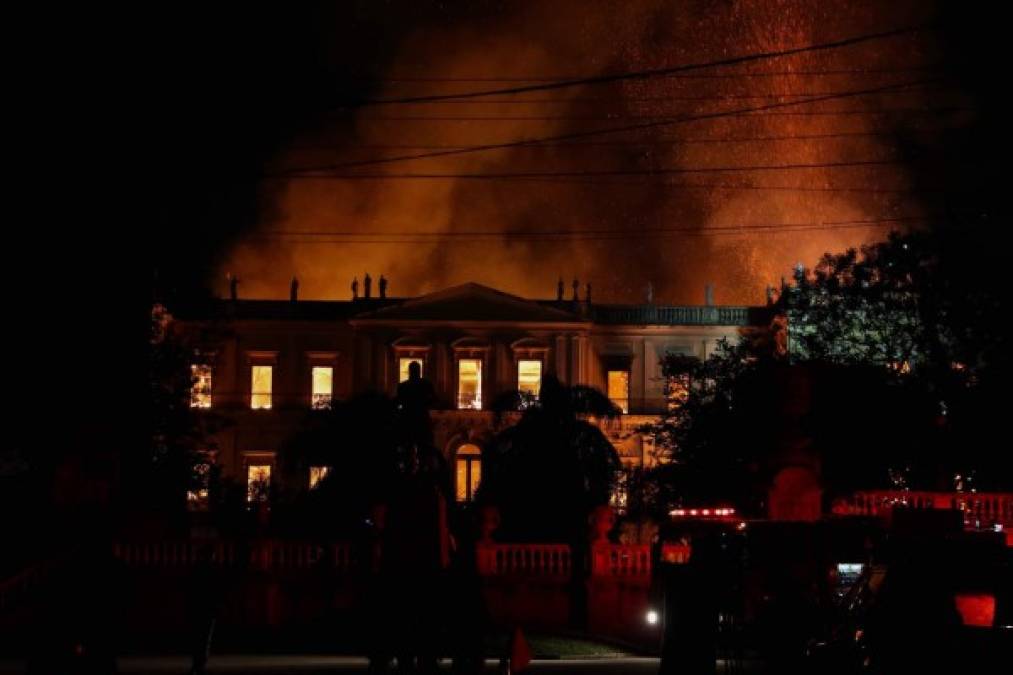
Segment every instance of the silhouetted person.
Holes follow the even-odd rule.
[[[451,559],[449,624],[453,655],[453,672],[462,675],[475,675],[483,671],[484,661],[484,645],[489,623],[489,617],[483,594],[482,579],[478,571],[476,555],[476,525],[469,521],[455,529],[455,546]]]
[[[234,301],[237,300],[238,294],[238,284],[239,282],[237,277],[230,274],[228,275],[229,287],[230,299]]]
[[[371,296],[372,278],[367,272],[364,277],[364,298],[369,299]]]
[[[449,566],[451,546],[447,518],[446,468],[438,452],[431,447],[413,445],[406,448],[405,466],[394,490],[388,514],[382,567],[394,590],[394,602],[391,611],[391,623],[394,635],[394,653],[397,659],[399,672],[408,673],[417,668],[422,674],[435,673],[440,649],[440,630],[443,626],[442,610],[446,601],[446,574]]]
[[[190,673],[197,675],[205,674],[219,609],[220,581],[213,564],[211,547],[205,547],[200,552],[190,580],[188,610],[191,635],[191,651],[192,663]]]
[[[435,390],[430,382],[421,376],[421,363],[414,361],[409,364],[408,379],[398,385],[396,397],[396,402],[405,422],[405,428],[410,442],[425,445],[432,445],[432,434],[429,416],[429,411],[436,402]]]
[[[358,291],[359,283],[357,277],[353,277],[352,284],[351,282],[352,299],[357,301],[358,297]]]
[[[564,298],[564,282],[562,277],[560,277],[557,284],[557,301],[562,302]]]
[[[382,299],[386,298],[388,284],[387,280],[382,274],[378,282],[378,287],[379,297]]]
[[[297,278],[293,276],[290,286],[290,301],[295,303],[298,299],[299,282]]]

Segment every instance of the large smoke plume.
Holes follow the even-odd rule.
[[[285,297],[289,278],[299,276],[302,298],[346,298],[352,276],[385,274],[395,295],[413,295],[471,280],[527,296],[550,297],[558,276],[592,282],[597,300],[639,302],[649,281],[661,303],[700,303],[705,283],[715,282],[718,303],[760,303],[765,285],[776,284],[797,260],[811,264],[822,254],[882,237],[889,229],[881,226],[694,236],[644,236],[654,228],[834,222],[923,215],[933,211],[931,194],[904,191],[917,186],[907,166],[910,151],[936,130],[965,122],[959,92],[932,84],[892,93],[798,106],[777,112],[688,123],[546,147],[527,147],[369,167],[370,173],[494,173],[528,171],[634,170],[886,160],[898,163],[844,168],[541,180],[265,180],[259,230],[236,242],[220,269],[241,277],[243,297]],[[401,40],[374,92],[377,99],[505,86],[481,78],[554,78],[646,69],[788,48],[922,23],[931,18],[920,2],[897,3],[885,12],[882,3],[769,0],[688,3],[659,0],[518,3],[456,21],[426,21]],[[280,152],[269,172],[415,152],[420,148],[482,144],[601,128],[645,118],[691,115],[789,100],[770,95],[841,92],[916,80],[939,58],[928,31],[854,46],[714,70],[706,74],[766,73],[759,77],[664,77],[449,103],[367,107],[323,117]],[[618,239],[441,238],[425,243],[304,243],[265,232],[352,231],[371,236],[386,232],[469,232],[482,230],[523,232],[617,230],[629,235]],[[842,187],[876,188],[880,192],[704,189],[686,184],[823,188]],[[728,143],[715,139],[824,136],[813,138]],[[816,116],[814,111],[894,111]],[[868,71],[812,75],[812,71]]]

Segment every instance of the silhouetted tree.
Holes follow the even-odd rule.
[[[608,503],[614,487],[620,460],[610,441],[587,417],[612,418],[620,412],[604,394],[594,388],[582,386],[567,387],[549,375],[543,380],[538,400],[515,396],[512,400],[525,402],[521,416],[516,424],[499,433],[490,444],[483,456],[483,477],[477,499],[500,507],[503,520],[502,532],[505,536],[526,539],[569,541],[583,536],[587,525],[587,516],[593,507]]]
[[[184,335],[175,329],[171,316],[157,304],[152,311],[149,347],[149,368],[151,427],[150,446],[147,453],[126,453],[122,459],[123,475],[122,486],[126,491],[127,505],[140,505],[171,514],[180,514],[186,509],[186,493],[207,486],[208,475],[200,469],[208,460],[208,453],[214,450],[213,433],[225,424],[224,418],[211,411],[196,408],[191,405],[195,373],[191,366],[199,364],[212,366],[216,329],[212,327],[199,334]]]

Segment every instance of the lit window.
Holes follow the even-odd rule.
[[[329,474],[331,467],[327,466],[311,466],[309,470],[309,489],[313,489]]]
[[[191,396],[190,407],[195,408],[211,408],[211,366],[206,364],[196,364],[191,366]]]
[[[272,468],[271,464],[251,464],[247,466],[247,501],[252,503],[268,501],[270,489]]]
[[[481,409],[482,405],[481,394],[481,372],[482,361],[478,359],[460,359],[458,363],[459,368],[458,381],[458,409]]]
[[[520,360],[518,363],[518,391],[524,394],[537,398],[540,392],[542,372],[542,362],[539,360]]]
[[[607,374],[608,398],[624,413],[629,413],[629,371],[625,370],[610,370]]]
[[[456,482],[456,501],[461,502],[473,501],[481,480],[481,449],[472,444],[461,445],[456,454],[456,464],[455,468]]]
[[[251,369],[251,409],[270,409],[272,405],[273,373],[273,366],[267,365],[254,365]]]
[[[689,380],[688,376],[680,375],[670,377],[667,387],[667,405],[669,410],[675,410],[683,406],[687,402],[689,395]]]
[[[333,384],[333,368],[329,366],[314,366],[311,371],[312,379],[312,389],[311,404],[314,409],[320,409],[329,408],[332,402]]]
[[[403,357],[399,359],[399,382],[406,382],[409,378],[409,369],[411,363],[418,363],[421,372],[424,372],[424,362],[422,358],[416,357]]]
[[[187,502],[194,508],[201,508],[207,504],[209,493],[209,482],[211,465],[208,463],[200,463],[194,466],[194,489],[187,491]]]

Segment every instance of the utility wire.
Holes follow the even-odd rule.
[[[857,36],[834,41],[781,50],[762,52],[706,62],[701,62],[669,67],[626,72],[493,89],[452,94],[443,94],[381,99],[361,100],[351,105],[357,107],[440,101],[561,89],[578,86],[593,85],[661,77],[703,69],[735,65],[820,51],[832,50],[913,33],[926,28],[922,26],[903,28]]]
[[[443,122],[471,122],[476,121],[499,122],[528,121],[604,121],[625,119],[648,120],[671,120],[680,119],[670,114],[606,114],[600,115],[413,115],[391,116],[360,116],[356,120],[376,122],[388,121]],[[957,112],[975,112],[976,108],[964,106],[945,106],[941,107],[912,106],[891,108],[812,111],[778,111],[751,113],[742,117],[795,116],[803,117],[816,116],[883,115],[899,113],[919,113],[923,114]]]
[[[595,230],[554,230],[532,231],[505,230],[439,231],[420,232],[406,231],[372,232],[334,231],[297,231],[269,230],[250,235],[254,238],[278,240],[302,238],[307,242],[327,243],[329,237],[336,243],[424,243],[498,238],[528,240],[608,240],[677,235],[703,235],[723,233],[745,233],[763,231],[790,231],[835,229],[878,226],[928,221],[928,217],[918,216],[897,216],[899,217],[799,223],[734,224],[705,227],[693,227],[683,226],[660,228],[642,228],[634,230],[601,229]]]
[[[568,171],[501,172],[469,173],[326,173],[284,172],[277,175],[282,178],[320,180],[467,180],[491,180],[569,177],[647,176],[685,174],[800,170],[910,164],[912,160],[877,159],[855,161],[762,165],[746,165],[703,167],[671,167],[644,169],[631,169]]]
[[[700,73],[684,74],[674,73],[667,76],[676,79],[737,79],[745,77],[818,76],[851,75],[874,75],[919,72],[939,69],[945,65],[941,63],[892,68],[858,68],[746,71],[727,73]],[[421,77],[399,76],[377,78],[367,77],[351,78],[370,82],[393,83],[526,83],[557,82],[563,80],[575,80],[588,76],[570,75],[550,76],[502,77]]]
[[[321,170],[329,170],[386,164],[423,159],[461,155],[535,145],[543,143],[576,140],[599,136],[658,128],[699,121],[739,116],[757,112],[801,105],[828,100],[837,100],[880,93],[915,86],[929,82],[938,81],[939,78],[919,80],[794,101],[774,103],[740,109],[692,115],[677,118],[583,131],[571,132],[540,137],[473,146],[465,149],[452,149],[340,163],[318,168]]]
[[[543,143],[533,147],[541,148],[594,147],[633,147],[666,145],[769,142],[839,139],[861,137],[896,137],[902,134],[946,133],[960,127],[909,129],[904,130],[837,132],[810,134],[774,135],[764,136],[663,138],[657,139],[613,141],[582,141],[551,143]],[[369,143],[304,143],[291,146],[296,150],[326,150],[330,149],[365,150],[420,150],[467,149],[481,146],[458,144],[437,144],[425,145]]]

